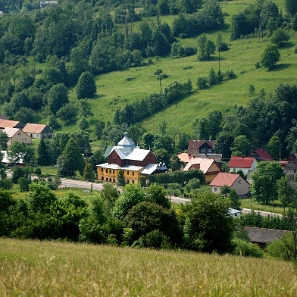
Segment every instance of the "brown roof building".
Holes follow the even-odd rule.
[[[40,139],[43,138],[51,138],[53,133],[52,129],[48,126],[44,124],[27,123],[25,127],[24,126],[23,131],[27,134],[32,138]]]
[[[23,123],[19,122],[21,121],[16,121],[4,119],[0,119],[0,129],[11,128],[17,128],[22,129],[24,127]]]
[[[283,236],[286,232],[292,232],[287,230],[273,229],[253,227],[246,226],[245,229],[251,242],[257,244],[260,248],[265,249],[268,243],[272,243],[273,241],[277,240]]]

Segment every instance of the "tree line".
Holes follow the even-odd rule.
[[[144,189],[137,185],[130,184],[125,186],[122,193],[110,184],[104,184],[103,190],[89,197],[89,203],[75,192],[69,192],[63,197],[58,198],[48,186],[38,183],[32,183],[29,187],[29,192],[25,198],[14,199],[9,191],[0,190],[0,236],[45,240],[65,240],[101,244],[112,244],[112,245],[162,249],[182,249],[203,252],[232,253],[237,245],[232,241],[238,232],[235,232],[235,222],[229,214],[229,199],[209,192],[201,193],[199,198],[194,198],[187,204],[177,206],[177,212],[172,207],[163,187],[152,183],[148,188]],[[244,245],[249,244],[241,238],[240,243]]]

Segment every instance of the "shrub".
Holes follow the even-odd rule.
[[[234,245],[233,254],[239,256],[254,257],[261,258],[264,256],[264,252],[256,245],[252,243],[239,238],[234,238],[232,241],[233,247]]]

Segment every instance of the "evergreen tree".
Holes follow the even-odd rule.
[[[125,186],[124,172],[123,170],[119,170],[118,175],[118,177],[117,182],[119,186]]]
[[[77,87],[76,85],[76,90],[77,98],[80,99],[87,98],[91,98],[96,92],[96,88],[95,81],[92,74],[90,72],[86,71],[81,74],[78,80]]]
[[[47,146],[44,140],[45,139],[41,139],[38,146],[37,153],[37,164],[41,166],[45,166],[50,165],[50,157]]]
[[[85,163],[82,155],[78,146],[78,145],[73,138],[70,138],[67,143],[64,149],[62,154],[58,159],[58,170],[60,175],[63,176],[75,176],[75,172],[77,169],[82,176],[85,164],[84,166]]]
[[[91,163],[88,162],[85,167],[84,170],[83,175],[83,179],[89,181],[93,181],[94,179],[94,174],[93,169]]]

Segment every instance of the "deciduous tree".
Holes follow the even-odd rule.
[[[278,196],[277,193],[277,181],[283,177],[284,172],[281,166],[278,162],[261,162],[257,164],[256,169],[252,172],[251,177],[252,178],[251,191],[252,196],[260,203],[267,204],[272,201],[276,200]]]

